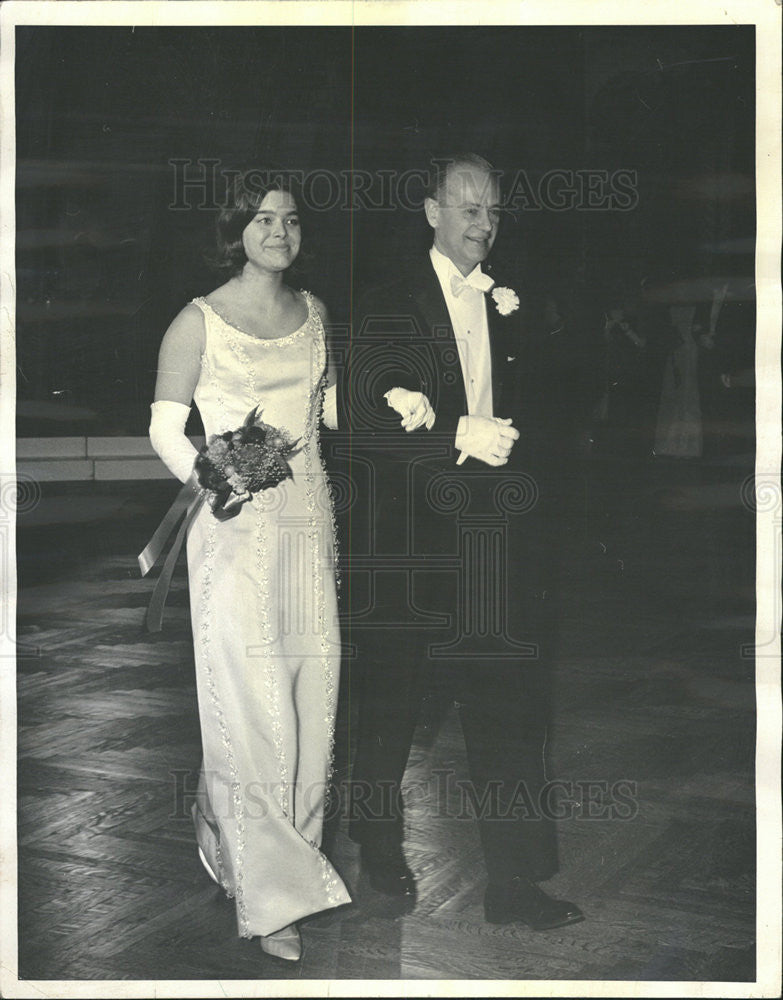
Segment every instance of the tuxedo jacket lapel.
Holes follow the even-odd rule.
[[[427,335],[436,341],[443,337],[443,345],[456,349],[456,339],[443,292],[431,261],[427,257],[424,268],[416,274],[412,296],[423,318]],[[516,358],[509,359],[506,351],[507,341],[504,320],[497,311],[490,292],[484,296],[489,335],[494,415],[502,415],[497,406],[504,406],[507,389],[507,373]],[[467,413],[467,400],[463,379],[459,378],[457,385],[449,389],[441,379],[440,390],[450,397],[453,405],[463,413]]]
[[[436,357],[440,357],[445,350],[450,349],[457,351],[456,339],[445,299],[440,284],[429,257],[427,257],[423,268],[416,274],[412,296],[420,312],[423,322],[423,333],[431,341]],[[443,377],[444,365],[438,365],[436,398],[440,399],[440,408],[455,418],[467,412],[467,401],[463,377],[448,383]]]
[[[418,275],[419,279],[413,290],[413,297],[422,313],[429,336],[434,338],[442,331],[448,331],[447,335],[454,341],[454,334],[447,306],[437,277],[430,261],[427,258],[425,269]]]
[[[506,377],[507,368],[510,364],[506,350],[506,342],[505,331],[502,318],[497,311],[490,292],[485,295],[485,304],[489,334],[492,375],[493,403],[493,415],[503,417],[509,415],[502,411],[505,405]]]

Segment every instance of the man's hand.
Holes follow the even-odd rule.
[[[426,395],[420,392],[412,391],[397,387],[390,390],[384,396],[389,406],[393,408],[402,417],[401,426],[408,432],[415,430],[422,426],[430,431],[435,421],[435,414]]]
[[[514,443],[520,437],[519,433],[511,424],[511,419],[489,418],[473,415],[460,417],[455,444],[461,453],[457,462],[458,465],[463,463],[468,454],[491,466],[501,466],[506,464]]]

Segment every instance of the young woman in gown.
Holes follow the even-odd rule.
[[[310,293],[295,290],[282,279],[300,250],[301,236],[296,202],[288,190],[249,190],[239,178],[232,203],[218,218],[218,250],[232,277],[213,292],[186,305],[168,328],[161,346],[149,437],[161,458],[179,479],[200,491],[193,469],[196,452],[183,432],[192,401],[196,402],[207,436],[237,429],[256,405],[263,420],[299,440],[298,451],[289,460],[293,477],[241,504],[238,515],[221,521],[205,502],[188,529],[187,556],[203,759],[194,817],[199,855],[208,873],[235,900],[239,934],[244,937],[260,936],[264,952],[295,961],[302,953],[297,921],[310,914],[351,901],[342,880],[319,849],[331,763],[340,651],[334,575],[334,535],[330,500],[319,451],[319,419],[336,426],[334,378],[327,364],[324,305]]]

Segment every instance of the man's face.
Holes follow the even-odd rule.
[[[452,261],[463,275],[467,275],[486,258],[494,243],[497,234],[499,218],[499,189],[496,179],[484,169],[467,164],[456,163],[449,168],[445,185],[438,200],[427,198],[425,202],[425,212],[434,232],[435,247]]]

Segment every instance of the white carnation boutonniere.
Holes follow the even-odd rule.
[[[519,299],[516,293],[513,289],[505,287],[496,287],[492,289],[491,294],[500,315],[506,316],[517,310],[519,306]]]

